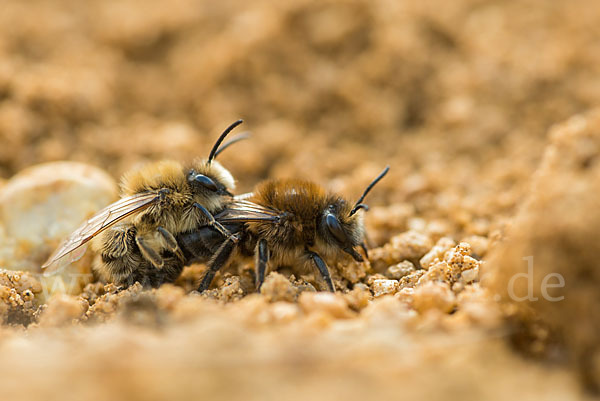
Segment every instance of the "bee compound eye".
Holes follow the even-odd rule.
[[[327,214],[325,221],[327,228],[332,235],[341,243],[347,243],[347,238],[346,234],[343,229],[336,216],[332,214]]]
[[[212,191],[215,192],[219,189],[218,188],[215,182],[210,178],[204,175],[200,174],[199,174],[194,177],[194,181],[198,183],[207,189]]]

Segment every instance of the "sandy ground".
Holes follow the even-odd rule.
[[[597,193],[600,125],[597,112],[588,112],[600,104],[600,4],[592,0],[499,2],[478,0],[442,1],[298,1],[290,3],[186,0],[33,1],[3,0],[0,10],[0,263],[0,306],[0,383],[6,396],[22,399],[260,399],[541,399],[587,399],[600,380],[596,249],[599,223]],[[260,295],[252,292],[252,262],[236,263],[217,277],[212,289],[202,296],[193,291],[206,266],[190,265],[175,284],[144,291],[138,286],[122,291],[89,277],[90,253],[63,274],[81,273],[67,295],[59,294],[63,282],[41,279],[39,266],[63,237],[96,211],[116,198],[118,177],[141,163],[169,158],[182,161],[206,155],[219,132],[240,117],[253,137],[219,157],[238,181],[237,193],[243,193],[267,177],[309,178],[353,200],[386,164],[391,173],[369,194],[366,221],[371,251],[367,263],[341,261],[331,267],[338,293],[322,294],[314,274],[283,269],[269,276]],[[522,258],[531,255],[540,261],[535,295],[545,274],[558,273],[565,277],[564,302],[512,302],[506,290],[514,274],[528,272]]]

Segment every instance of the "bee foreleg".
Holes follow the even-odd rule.
[[[204,276],[198,289],[199,292],[203,292],[208,289],[213,280],[216,273],[218,271],[228,262],[231,255],[239,239],[239,235],[234,235],[235,239],[227,239],[219,248],[209,263],[209,267],[208,270]]]
[[[162,227],[158,226],[157,230],[163,238],[166,246],[169,251],[176,255],[178,259],[182,262],[186,261],[180,248],[175,237],[168,231]]]
[[[368,249],[365,243],[366,242],[362,242],[361,241],[360,246],[364,252],[367,260],[368,259],[369,259]]]
[[[206,208],[198,203],[194,203],[193,206],[197,208],[206,218],[208,221],[207,225],[211,226],[218,230],[222,235],[228,238],[228,240],[236,242],[239,241],[237,237],[232,235],[226,228],[222,226]]]
[[[147,260],[155,267],[160,270],[164,265],[164,261],[161,256],[144,241],[140,236],[136,236],[135,239],[139,249],[143,257]]]
[[[267,245],[267,241],[263,239],[260,239],[257,245],[257,249],[256,256],[257,254],[257,259],[256,263],[258,276],[257,281],[257,291],[259,291],[264,281],[265,277],[265,273],[267,265],[269,258],[269,251]]]
[[[325,281],[328,287],[331,292],[335,292],[334,284],[333,284],[328,267],[322,258],[316,253],[311,251],[307,251],[308,256],[310,257],[315,264],[321,275]]]

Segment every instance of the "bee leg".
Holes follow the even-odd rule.
[[[267,247],[267,243],[265,239],[260,239],[257,245],[257,263],[256,261],[258,275],[257,282],[257,291],[261,291],[260,290],[265,278],[265,273],[267,265],[269,258],[269,251]]]
[[[362,242],[361,241],[360,246],[364,252],[367,260],[368,258],[369,260],[369,256],[367,247],[365,243],[366,242]]]
[[[307,251],[308,256],[312,259],[320,273],[322,277],[325,281],[328,287],[329,291],[335,292],[335,288],[331,278],[329,270],[326,264],[320,256],[316,253],[311,251]]]
[[[177,256],[177,257],[181,262],[185,262],[185,259],[181,250],[174,236],[168,231],[162,227],[158,226],[157,230],[162,236],[165,241],[168,250]]]
[[[217,221],[215,220],[213,215],[203,206],[198,203],[194,203],[193,206],[197,208],[206,218],[208,221],[208,225],[213,227],[219,231],[220,233],[231,241],[238,242],[238,237],[234,236],[224,227]]]
[[[218,271],[228,262],[231,255],[239,239],[239,235],[234,235],[235,239],[227,239],[219,248],[216,252],[212,259],[209,263],[209,268],[204,276],[198,289],[199,292],[203,292],[208,289],[213,280],[216,273]]]
[[[135,229],[131,228],[125,228],[115,227],[106,232],[110,239],[105,241],[102,251],[102,257],[112,259],[120,258],[127,254],[130,245],[135,235]]]
[[[146,244],[146,243],[140,236],[136,236],[135,239],[137,245],[143,257],[151,263],[155,267],[160,270],[164,265],[164,261],[160,255],[156,251]]]

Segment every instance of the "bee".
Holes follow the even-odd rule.
[[[93,271],[101,280],[115,283],[120,286],[128,286],[138,281],[145,286],[156,287],[165,282],[173,282],[182,271],[185,258],[176,240],[178,234],[206,226],[214,228],[222,238],[236,239],[213,215],[223,210],[233,199],[232,190],[236,187],[232,174],[214,159],[227,147],[245,137],[241,136],[221,145],[226,136],[244,121],[238,120],[229,126],[220,136],[214,145],[207,159],[198,159],[186,166],[174,161],[162,161],[151,163],[124,175],[121,182],[122,198],[99,212],[70,235],[49,258],[42,268],[46,269],[45,274],[51,274],[82,256],[89,242],[97,255],[93,264]]]
[[[228,263],[236,250],[238,254],[255,257],[257,289],[261,288],[268,267],[291,266],[295,271],[316,268],[330,292],[335,290],[326,261],[336,260],[345,253],[360,263],[364,258],[356,249],[361,247],[368,258],[363,219],[363,215],[358,213],[361,209],[366,211],[369,207],[362,202],[372,188],[388,173],[388,166],[367,187],[356,203],[352,205],[341,196],[328,192],[320,186],[310,181],[294,179],[267,180],[257,186],[253,193],[240,196],[215,216],[216,220],[227,227],[232,233],[231,237],[218,240],[219,234],[212,227],[203,227],[199,230],[181,233],[177,238],[188,260],[204,261],[209,257],[208,269],[202,279],[198,291],[202,292],[208,289],[217,271]]]

